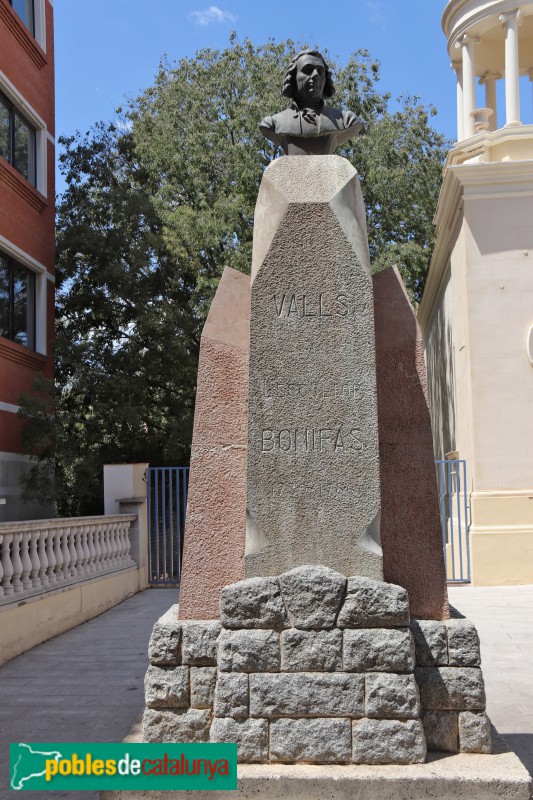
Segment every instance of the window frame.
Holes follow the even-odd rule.
[[[31,0],[31,28],[26,22],[26,20],[21,17],[16,10],[13,4],[13,0],[8,0],[9,3],[14,11],[25,26],[31,35],[36,39],[36,0]]]
[[[4,250],[0,250],[0,256],[2,260],[6,262],[8,269],[8,299],[9,331],[7,336],[0,334],[0,339],[5,339],[26,349],[33,352],[37,352],[36,348],[37,340],[37,305],[38,275],[32,270],[7,254]],[[26,326],[27,344],[23,344],[16,341],[14,332],[15,310],[15,300],[14,283],[16,270],[20,270],[32,277],[33,283],[31,300],[28,304],[28,318],[31,318],[31,323]]]
[[[0,90],[0,98],[8,109],[9,115],[9,129],[8,133],[9,141],[9,158],[1,156],[8,163],[26,180],[35,188],[37,188],[37,139],[38,131],[23,112],[10,100],[4,92]],[[32,148],[31,159],[29,162],[29,177],[26,177],[15,164],[15,144],[16,126],[15,122],[17,114],[29,128],[32,134],[31,141]]]

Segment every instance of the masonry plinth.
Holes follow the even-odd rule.
[[[410,765],[424,763],[427,751],[491,753],[491,727],[485,712],[485,694],[477,632],[468,619],[454,619],[443,622],[411,619],[407,592],[399,586],[359,576],[347,577],[322,565],[306,565],[276,577],[252,577],[222,588],[219,621],[178,620],[172,610],[155,625],[149,647],[150,664],[145,681],[146,706],[142,728],[144,741],[237,742],[239,763]]]

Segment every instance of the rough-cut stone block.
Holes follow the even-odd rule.
[[[303,564],[323,564],[345,575],[361,574],[383,579],[379,532],[380,488],[372,284],[364,205],[357,174],[348,160],[330,155],[275,159],[264,173],[256,205],[252,267],[249,388],[248,486],[248,518],[245,563],[246,575],[276,575]]]
[[[243,763],[259,763],[268,761],[268,722],[264,719],[249,719],[242,721],[226,718],[219,718],[215,717],[211,726],[210,737],[210,742],[236,742],[238,746],[238,762]]]
[[[307,630],[330,629],[334,627],[336,618],[346,590],[346,577],[324,566],[314,565],[299,567],[285,573],[278,578],[291,624],[296,628]]]
[[[460,751],[466,753],[474,753],[491,754],[491,726],[489,718],[484,712],[476,713],[465,711],[459,714],[459,743]]]
[[[222,275],[201,336],[187,504],[187,514],[180,591],[180,619],[218,619],[221,587],[244,578],[244,557],[246,494],[246,462],[250,297],[250,277],[226,266]]]
[[[163,668],[155,666],[150,666],[147,671],[144,682],[146,706],[154,708],[161,707],[174,707],[181,708],[190,706],[189,681],[189,668],[185,666],[170,668]]]
[[[236,719],[243,719],[249,716],[249,680],[247,674],[231,673],[219,673],[216,685],[214,704],[214,713],[216,717],[230,717]]]
[[[449,617],[437,485],[435,478],[433,442],[430,417],[423,337],[398,269],[391,267],[373,275],[379,436],[381,495],[381,536],[385,580],[402,586],[408,591],[411,614],[415,617],[439,620]]]
[[[479,666],[481,662],[480,651],[480,641],[475,626],[469,620],[461,618],[462,619],[450,619],[447,624],[449,665],[454,666],[474,667]]]
[[[190,667],[190,676],[191,704],[192,708],[212,708],[216,681],[217,671],[215,667]]]
[[[364,716],[364,676],[344,673],[324,673],[272,674],[250,674],[250,717],[264,717],[321,716],[358,718]]]
[[[182,664],[198,666],[216,666],[216,649],[217,641],[221,628],[220,624],[216,621],[188,621],[182,623]]]
[[[222,624],[225,628],[234,629],[246,628],[273,629],[277,630],[289,627],[288,617],[282,598],[278,579],[270,577],[264,578],[252,578],[224,587],[221,592],[220,603],[220,616]]]
[[[282,651],[282,671],[287,672],[311,672],[315,671],[326,672],[338,671],[342,670],[342,658],[343,636],[342,631],[336,629],[329,631],[304,631],[291,629],[281,633]]]
[[[420,701],[418,688],[415,680],[414,675],[397,675],[386,673],[374,673],[366,676],[366,716],[370,718],[387,719],[418,719],[420,712]]]
[[[406,721],[363,719],[353,722],[353,761],[357,764],[398,764],[402,765],[424,763],[426,755],[426,745],[422,724],[417,720],[410,720]]]
[[[148,649],[149,660],[151,664],[159,666],[176,666],[180,664],[180,643],[181,629],[178,620],[178,605],[176,604],[169,609],[154,625],[150,639]]]
[[[416,662],[417,666],[423,667],[446,666],[448,663],[447,632],[445,624],[434,620],[429,620],[413,619],[411,622],[411,629],[414,639],[415,644]]]
[[[223,672],[233,671],[238,672],[277,672],[280,668],[280,635],[278,631],[264,630],[253,630],[246,629],[238,631],[223,630],[218,640],[217,661],[218,669]]]
[[[454,711],[428,711],[422,713],[421,718],[426,738],[427,748],[429,752],[447,752],[454,753],[458,752],[458,712]]]
[[[407,592],[401,587],[379,581],[375,581],[367,578],[354,576],[348,579],[346,598],[338,616],[337,624],[339,628],[361,628],[400,627],[409,625],[409,604]]]
[[[462,668],[446,667],[428,668],[418,668],[414,671],[420,692],[422,710],[484,710],[486,701],[483,677],[480,669],[466,667]]]
[[[373,629],[344,630],[343,659],[343,667],[345,671],[364,672],[368,671],[379,672],[412,672],[415,665],[413,640],[409,629],[399,629],[377,628]]]
[[[211,719],[211,711],[205,710],[191,709],[187,710],[157,709],[145,708],[142,723],[142,741],[147,742],[208,742]]]
[[[312,763],[346,763],[351,761],[351,721],[347,719],[322,719],[278,719],[270,722],[270,760],[277,762],[290,762],[294,761]]]

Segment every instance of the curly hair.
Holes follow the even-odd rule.
[[[321,59],[324,65],[325,71],[325,84],[323,94],[324,98],[330,98],[335,92],[335,88],[333,83],[331,71],[321,53],[316,50],[304,49],[297,54],[291,61],[287,70],[284,81],[282,90],[282,94],[288,98],[295,99],[297,95],[296,75],[297,69],[297,62],[299,58],[308,55],[314,56]]]

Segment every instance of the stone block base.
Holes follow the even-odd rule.
[[[247,579],[221,589],[221,621],[185,621],[167,614],[155,625],[149,648],[151,663],[145,679],[146,707],[142,729],[145,742],[201,741],[237,742],[239,763],[406,765],[425,762],[426,750],[485,754],[491,751],[490,723],[485,712],[485,689],[480,664],[479,638],[474,626],[465,618],[439,621],[410,620],[408,594],[402,587],[362,577],[345,577],[322,565],[306,565],[274,577]]]
[[[354,800],[449,800],[529,800],[531,786],[529,774],[514,753],[509,752],[499,737],[494,737],[495,751],[492,755],[473,755],[461,754],[445,757],[429,756],[427,763],[404,766],[336,766],[286,765],[238,765],[239,786],[237,791],[224,791],[194,792],[195,800],[300,800]],[[183,791],[112,791],[100,793],[100,800],[181,800]]]

